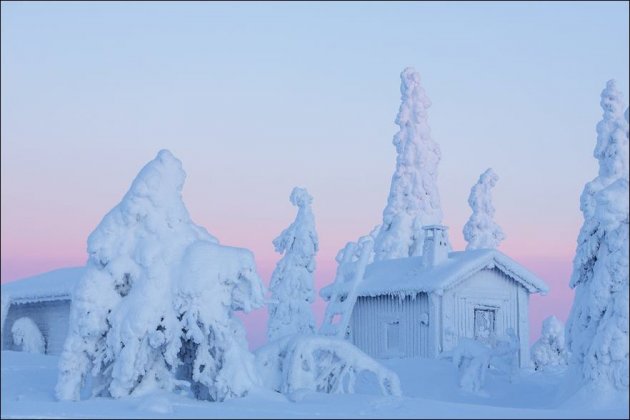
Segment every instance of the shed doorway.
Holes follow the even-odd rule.
[[[393,357],[399,357],[402,352],[401,334],[400,327],[400,321],[394,320],[386,323],[386,340],[387,350],[388,356]]]
[[[495,335],[496,317],[496,309],[474,309],[474,339],[484,343],[489,343]]]

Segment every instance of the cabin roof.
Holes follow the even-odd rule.
[[[496,249],[480,249],[448,253],[448,260],[432,267],[422,267],[422,257],[411,257],[374,262],[367,267],[363,280],[357,287],[357,296],[374,296],[386,294],[412,294],[423,292],[441,294],[446,290],[456,285],[484,268],[496,268],[526,288],[528,292],[546,294],[549,289],[545,282],[515,261]]]
[[[18,302],[23,303],[48,300],[69,299],[78,282],[85,271],[85,267],[72,267],[59,269],[34,276],[2,284],[1,289],[3,297],[7,297],[13,302]]]

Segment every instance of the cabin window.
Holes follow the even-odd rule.
[[[398,320],[387,322],[386,329],[387,350],[390,355],[396,355],[400,353],[401,345],[400,323]]]
[[[475,340],[482,342],[489,342],[491,338],[495,335],[496,315],[496,309],[474,309],[474,336]]]

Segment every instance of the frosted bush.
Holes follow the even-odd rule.
[[[457,366],[459,373],[459,384],[461,388],[469,392],[478,392],[482,389],[490,362],[491,355],[491,348],[481,342],[464,337],[460,337],[457,345],[450,353],[453,363]]]
[[[560,320],[554,316],[550,316],[543,321],[541,336],[537,342],[532,346],[531,353],[531,357],[535,370],[541,371],[544,370],[552,370],[561,369],[567,366],[569,356],[565,342],[565,330],[564,326]]]
[[[285,254],[278,263],[271,277],[270,286],[272,297],[269,307],[268,338],[272,341],[285,335],[308,333],[315,333],[315,323],[311,307],[315,297],[313,283],[313,277],[316,265],[315,258],[319,245],[315,225],[314,216],[311,208],[312,198],[305,189],[296,187],[291,191],[290,202],[299,208],[295,221],[276,238],[273,242],[276,251]]]
[[[355,393],[355,384],[358,375],[366,372],[374,375],[383,395],[402,396],[399,379],[397,375],[377,362],[350,343],[342,339],[312,335],[286,336],[259,349],[256,353],[256,362],[265,386],[285,394],[290,394],[297,391],[306,390],[326,393],[349,394]]]
[[[46,345],[44,337],[36,324],[29,317],[22,317],[15,321],[12,326],[11,331],[14,344],[20,348],[22,352],[44,354],[46,350]]]
[[[450,358],[457,367],[459,375],[459,386],[467,392],[478,393],[483,388],[488,370],[492,368],[501,373],[506,374],[511,382],[519,370],[519,340],[512,328],[507,328],[505,336],[491,336],[488,343],[481,342],[470,338],[458,337],[458,344],[451,351],[442,353],[441,358]]]

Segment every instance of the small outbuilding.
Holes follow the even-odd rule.
[[[84,272],[84,267],[60,269],[27,278],[6,283],[1,286],[1,298],[2,303],[1,312],[2,317],[0,326],[2,350],[22,350],[19,345],[14,342],[13,332],[16,321],[26,318],[31,320],[44,338],[44,353],[49,354],[61,354],[68,331],[70,309],[73,291]]]
[[[529,327],[528,306],[530,293],[547,293],[548,287],[541,279],[501,252],[495,249],[481,249],[449,253],[445,226],[434,225],[424,227],[426,232],[422,256],[396,259],[374,262],[366,266],[362,277],[342,299],[352,297],[346,304],[349,317],[345,322],[345,336],[358,347],[375,358],[414,357],[438,357],[442,352],[451,350],[456,346],[460,337],[466,337],[490,344],[496,338],[507,335],[507,331],[511,328],[520,341],[519,362],[522,367],[529,365]],[[343,319],[345,314],[329,314]],[[327,298],[336,299],[328,293]]]

